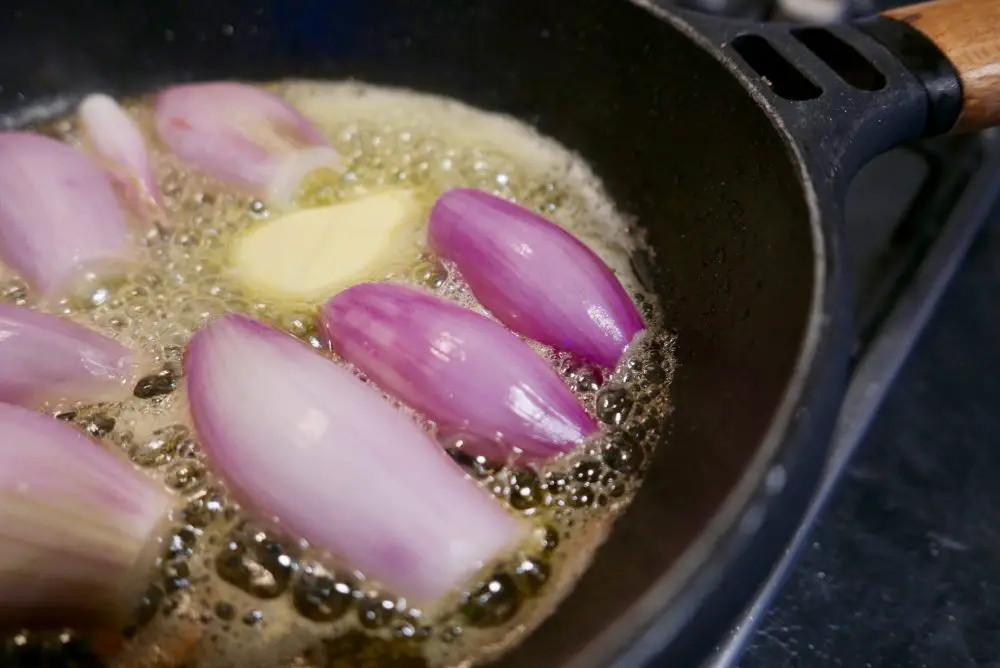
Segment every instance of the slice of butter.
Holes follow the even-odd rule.
[[[396,190],[367,195],[357,200],[324,207],[305,209],[280,217],[255,229],[238,241],[232,257],[232,267],[239,279],[252,290],[270,297],[312,301],[331,296],[353,284],[378,277],[378,272],[392,262],[394,253],[420,220],[421,209],[410,191]]]

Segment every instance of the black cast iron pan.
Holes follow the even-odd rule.
[[[0,7],[0,126],[13,127],[61,113],[88,91],[137,94],[171,82],[225,78],[263,80],[285,77],[353,78],[443,94],[523,118],[588,158],[619,205],[647,230],[656,256],[644,265],[679,336],[680,369],[673,386],[676,408],[668,441],[659,450],[645,486],[582,582],[558,612],[500,665],[533,668],[638,665],[658,655],[666,666],[693,666],[709,651],[777,558],[814,488],[845,382],[852,312],[840,229],[843,193],[860,164],[896,144],[919,136],[975,129],[1000,122],[1000,0],[950,0],[911,8],[858,24],[811,29],[727,22],[616,0],[220,0],[214,2],[81,0],[9,0]]]

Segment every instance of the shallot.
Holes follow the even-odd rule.
[[[317,168],[337,169],[340,164],[339,156],[328,144],[318,129],[284,100],[255,87],[233,82],[215,82],[178,85],[164,90],[156,98],[155,121],[158,134],[172,152],[182,160],[214,178],[246,187],[277,201],[278,206],[286,206],[303,178]]]
[[[454,262],[477,299],[494,315],[511,329],[527,337],[608,368],[615,367],[626,348],[645,327],[641,316],[627,293],[610,268],[587,246],[556,224],[514,203],[475,189],[453,189],[440,197],[432,210],[428,231],[429,244],[435,253]]]
[[[471,480],[422,429],[361,380],[290,336],[243,316],[227,315],[197,332],[188,347],[184,363],[193,422],[213,467],[244,504],[321,550],[327,551],[409,600],[432,602],[458,588],[488,562],[519,544],[527,536],[528,526],[513,517]]]
[[[109,174],[129,205],[140,215],[149,216],[163,209],[164,204],[144,137],[126,111],[112,98],[106,94],[95,93],[84,98],[79,107],[79,115],[89,148],[96,160]]]
[[[16,406],[0,404],[0,558],[0,628],[50,627],[67,624],[121,628],[140,599],[154,565],[173,501],[163,484],[139,472],[127,460],[109,452],[68,423]]]
[[[468,448],[502,462],[518,455],[539,461],[567,452],[596,430],[595,423],[552,367],[541,356],[499,324],[462,306],[408,287],[384,283],[355,285],[331,299],[321,311],[321,330],[334,351],[391,394],[438,423],[438,427],[465,436]]]
[[[33,288],[47,295],[67,288],[67,282],[82,271],[101,273],[118,269],[120,262],[135,258],[126,220],[111,184],[99,168],[77,149],[53,139],[29,132],[0,132],[0,260],[19,273]]]
[[[122,344],[89,329],[59,317],[10,305],[0,305],[0,401],[33,407],[45,401],[106,401],[122,399],[130,394],[132,383],[137,376],[138,356]]]

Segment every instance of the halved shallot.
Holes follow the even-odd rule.
[[[133,253],[126,220],[109,180],[84,154],[71,146],[37,134],[25,132],[0,133],[0,260],[19,273],[34,288],[47,295],[67,287],[66,282],[83,270],[99,273],[117,265],[117,261],[131,259]]]
[[[119,629],[128,619],[146,587],[172,505],[172,498],[163,485],[137,471],[128,461],[109,452],[68,423],[19,407],[0,403],[0,557],[0,628],[55,627],[65,624]]]
[[[448,594],[500,553],[512,548],[526,537],[527,526],[510,515],[481,489],[412,421],[396,409],[373,388],[293,338],[243,316],[228,315],[200,330],[189,343],[184,362],[192,417],[203,446],[216,470],[245,504],[320,549],[332,553],[406,598],[426,604]]]
[[[512,454],[535,460],[546,459],[569,451],[597,429],[593,420],[558,375],[543,358],[499,324],[462,306],[402,285],[371,283],[354,286],[331,299],[321,311],[321,329],[332,349],[387,391],[436,422],[445,430],[470,437],[467,448],[505,462]]]
[[[146,141],[130,116],[112,97],[101,93],[95,93],[83,98],[78,110],[88,147],[98,163],[107,171],[124,198],[137,214],[147,216],[155,213],[163,208],[163,201],[148,151]]]
[[[559,226],[524,208],[501,198],[474,189],[454,189],[441,196],[432,210],[428,231],[429,245],[435,253],[454,262],[477,299],[509,328],[527,337],[609,368],[616,365],[625,349],[645,326],[641,316],[627,293],[609,267],[587,246]]]
[[[249,188],[276,200],[279,206],[286,205],[304,177],[314,170],[322,168],[336,169],[340,165],[339,157],[313,125],[284,100],[253,86],[232,82],[180,84],[165,90],[156,97],[155,120],[158,133],[167,146],[182,160],[217,179]]]
[[[108,401],[121,399],[130,395],[133,383],[137,376],[138,356],[118,342],[62,318],[10,305],[0,305],[0,401],[26,406],[36,406],[47,400],[87,401]]]

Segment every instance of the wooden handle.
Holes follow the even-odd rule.
[[[882,16],[909,24],[934,42],[956,69],[962,85],[963,105],[962,111],[953,132],[970,131],[1000,125],[1000,0],[936,0],[883,12]]]

